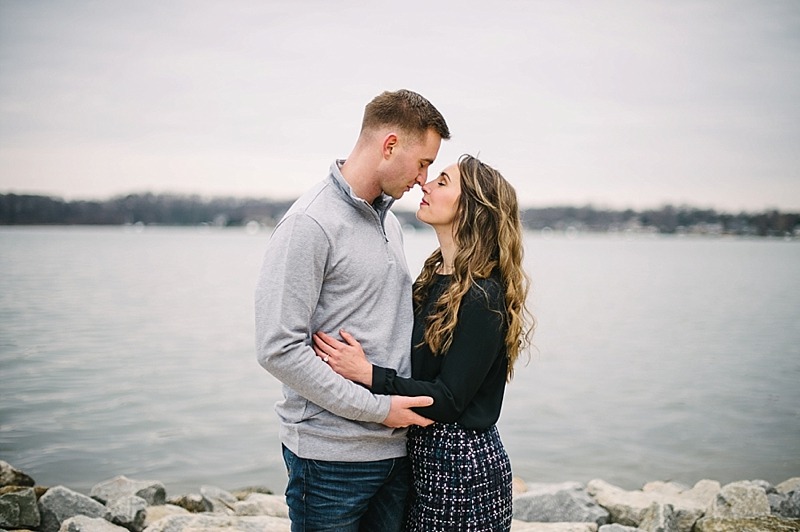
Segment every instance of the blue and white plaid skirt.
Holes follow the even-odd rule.
[[[510,531],[512,517],[512,473],[509,459],[495,426],[484,430],[465,429],[457,424],[445,424],[435,423],[428,427],[410,427],[408,434],[408,453],[412,468],[413,486],[405,530],[415,532],[456,531],[460,532],[497,531]]]

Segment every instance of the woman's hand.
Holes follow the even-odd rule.
[[[340,341],[323,332],[318,332],[313,335],[313,347],[317,355],[337,373],[350,380],[371,387],[372,383],[372,364],[368,362],[360,343],[351,335],[344,330],[340,330],[340,335],[346,342]]]

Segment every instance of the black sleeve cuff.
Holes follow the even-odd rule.
[[[376,394],[383,395],[389,395],[393,394],[393,387],[391,383],[396,375],[396,371],[391,369],[385,368],[375,365],[373,365],[372,376],[372,384],[371,391]]]

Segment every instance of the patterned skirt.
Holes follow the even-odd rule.
[[[428,427],[411,426],[408,433],[408,453],[412,468],[413,486],[405,530],[412,532],[456,531],[460,532],[497,531],[510,531],[512,517],[512,473],[509,459],[495,426],[484,430],[466,429],[456,424],[445,424],[435,423]]]

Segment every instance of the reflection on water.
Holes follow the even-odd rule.
[[[693,483],[701,477],[729,481],[760,477],[775,483],[800,474],[800,386],[800,310],[800,244],[785,241],[546,235],[535,233],[526,238],[526,264],[534,283],[530,302],[538,320],[532,363],[519,369],[509,389],[499,426],[517,477],[542,482],[599,478],[630,488],[661,478]],[[119,474],[164,481],[171,493],[194,491],[203,483],[228,488],[260,483],[282,491],[285,478],[272,406],[281,393],[278,383],[255,363],[252,294],[268,231],[148,228],[138,231],[115,228],[17,228],[0,230],[0,387],[3,396],[0,414],[0,457],[32,475],[42,485],[64,484],[87,492],[93,484]],[[430,231],[408,231],[406,244],[411,272],[417,272],[436,240]]]

